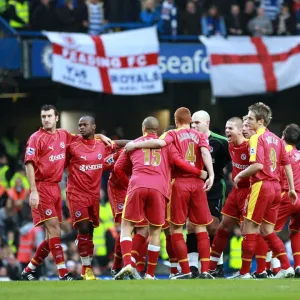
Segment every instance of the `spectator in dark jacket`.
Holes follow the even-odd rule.
[[[228,33],[232,35],[243,35],[244,33],[244,22],[240,12],[240,7],[237,5],[232,5],[231,9],[231,13],[228,18],[227,21],[227,23]]]
[[[197,10],[195,3],[193,1],[189,1],[187,4],[186,11],[180,14],[180,25],[179,27],[182,34],[187,35],[199,35],[201,32],[201,17]]]
[[[57,16],[55,8],[50,5],[50,0],[41,0],[41,2],[36,8],[33,12],[32,18],[31,19],[32,25],[32,29],[35,30],[42,31],[40,30],[55,31],[57,28]]]
[[[151,26],[157,23],[158,23],[160,16],[158,12],[155,8],[155,5],[154,0],[146,0],[145,3],[144,8],[141,12],[140,17],[140,21],[146,25]]]
[[[210,8],[207,15],[202,17],[201,21],[202,29],[202,34],[207,36],[218,35],[226,36],[226,29],[224,19],[219,15],[217,7],[213,5]]]
[[[58,8],[57,11],[58,18],[60,31],[65,32],[77,32],[79,29],[80,25],[76,18],[76,13],[72,0],[65,0],[65,5],[61,7]]]
[[[296,34],[296,20],[294,16],[290,13],[289,8],[287,5],[283,5],[281,11],[281,13],[279,14],[275,23],[275,33],[278,35],[292,35]]]
[[[251,20],[256,17],[256,9],[253,1],[249,0],[251,1],[247,1],[245,5],[245,8],[243,16],[244,23],[245,29],[244,27],[244,32],[248,34],[252,34],[251,33],[248,29],[248,25]]]

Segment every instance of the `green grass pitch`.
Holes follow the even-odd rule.
[[[112,300],[118,299],[131,300],[158,300],[162,299],[179,300],[189,299],[200,300],[216,300],[220,299],[225,300],[232,300],[236,299],[241,300],[268,300],[290,300],[299,299],[300,289],[300,280],[296,279],[278,280],[178,280],[140,281],[113,281],[103,280],[86,282],[86,281],[63,282],[53,281],[27,282],[0,282],[0,300],[91,300],[103,300],[107,299]]]

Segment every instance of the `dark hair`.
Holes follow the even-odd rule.
[[[40,111],[44,111],[42,110],[47,111],[53,109],[55,113],[55,116],[58,116],[59,114],[58,110],[57,109],[54,105],[48,104],[46,104],[42,106],[40,110]]]
[[[286,143],[292,145],[296,145],[300,138],[300,129],[298,125],[293,123],[288,125],[287,125],[283,132],[283,136]]]
[[[272,118],[272,112],[270,107],[265,104],[261,102],[258,102],[248,107],[248,110],[253,112],[255,115],[256,121],[260,120],[264,120],[264,126],[268,126]]]

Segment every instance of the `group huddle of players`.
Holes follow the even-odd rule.
[[[293,123],[286,127],[281,139],[267,129],[272,116],[271,109],[263,103],[257,103],[249,107],[248,115],[242,119],[235,117],[228,119],[225,128],[226,138],[210,131],[210,115],[203,110],[192,114],[185,106],[177,109],[174,116],[175,129],[167,128],[162,136],[158,137],[159,123],[155,117],[147,117],[142,124],[142,136],[133,141],[112,141],[104,136],[95,133],[96,128],[94,118],[90,116],[81,117],[78,124],[80,135],[73,135],[62,129],[55,129],[59,114],[54,106],[46,105],[41,108],[42,128],[29,138],[26,149],[25,162],[27,175],[31,187],[30,204],[35,225],[44,225],[47,237],[40,245],[31,261],[22,273],[22,280],[36,280],[35,269],[52,252],[61,280],[78,280],[66,268],[60,240],[60,227],[62,204],[59,186],[64,168],[68,169],[67,190],[67,201],[74,228],[78,231],[77,245],[82,264],[81,280],[96,280],[91,265],[94,250],[93,228],[99,226],[99,194],[103,170],[112,169],[108,183],[108,194],[115,222],[121,225],[121,232],[115,243],[112,277],[116,280],[129,279],[142,279],[140,273],[145,272],[144,279],[155,280],[155,270],[160,252],[160,236],[162,229],[166,236],[166,247],[170,262],[170,279],[211,279],[224,277],[222,255],[234,226],[240,226],[243,234],[242,251],[242,268],[230,278],[248,279],[255,278],[279,278],[300,277],[300,203],[298,199],[300,191],[300,152],[295,148],[300,136],[300,127]],[[289,217],[291,219],[289,227],[294,261],[294,269],[290,264],[284,244],[275,233],[283,228]],[[234,186],[224,203],[225,187],[223,168],[232,161],[232,178]],[[258,269],[251,276],[249,267],[255,254]],[[187,229],[187,238],[185,242],[183,231],[185,224]],[[273,256],[273,269],[269,262]],[[147,255],[147,267],[145,271],[145,259]]]

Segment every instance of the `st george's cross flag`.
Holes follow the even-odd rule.
[[[209,56],[210,68],[210,76],[214,96],[225,97],[258,94],[269,92],[277,92],[300,84],[300,37],[230,37],[226,38],[218,37],[208,37],[201,36],[200,39],[206,47]]]

